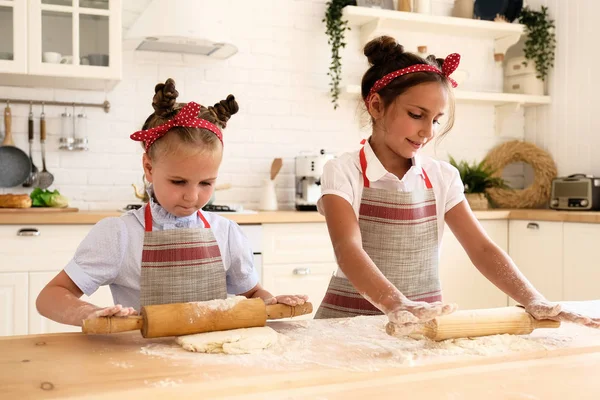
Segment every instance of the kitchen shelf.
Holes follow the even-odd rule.
[[[541,96],[521,94],[490,92],[480,92],[456,90],[454,91],[456,103],[468,103],[488,105],[501,106],[509,105],[529,107],[550,104],[551,100],[551,96]],[[360,85],[349,85],[343,88],[345,94],[360,96]]]
[[[456,90],[454,92],[456,102],[466,104],[475,104],[495,106],[496,110],[496,115],[495,128],[496,134],[500,134],[503,120],[513,113],[517,111],[522,107],[532,107],[546,105],[551,103],[551,96],[543,96],[520,94],[492,92],[480,92]],[[355,97],[360,97],[361,93],[359,85],[349,85],[342,88],[343,93]]]
[[[404,30],[456,36],[462,36],[493,39],[495,43],[495,54],[505,54],[507,49],[518,42],[524,31],[524,25],[502,22],[498,22],[452,17],[430,15],[365,7],[348,6],[343,9],[343,20],[347,20],[350,27],[360,27],[361,41],[364,44],[373,38],[391,30]]]

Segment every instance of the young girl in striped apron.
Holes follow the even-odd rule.
[[[144,305],[224,299],[230,294],[262,298],[266,304],[284,303],[290,305],[304,304],[308,297],[301,295],[274,296],[260,286],[253,262],[253,254],[246,239],[237,224],[216,214],[199,210],[209,201],[213,193],[223,152],[223,137],[221,131],[231,116],[238,111],[238,105],[233,95],[211,107],[206,108],[192,102],[186,104],[176,103],[177,93],[174,80],[168,79],[165,83],[156,85],[152,104],[155,112],[148,117],[142,130],[130,135],[133,140],[142,142],[144,148],[143,163],[146,179],[152,184],[149,188],[150,201],[143,207],[114,218],[107,218],[96,224],[80,245],[71,261],[40,293],[37,302],[38,311],[46,317],[65,324],[80,325],[84,319],[102,316],[124,316],[134,314]],[[101,308],[80,300],[82,294],[91,295],[102,285],[110,285],[115,306]]]
[[[561,305],[546,300],[519,271],[507,254],[491,241],[478,222],[465,199],[459,172],[449,164],[420,155],[420,150],[437,136],[442,136],[451,129],[453,121],[453,101],[452,88],[457,84],[450,76],[459,64],[460,56],[452,53],[444,60],[431,56],[426,59],[405,51],[393,38],[384,36],[372,40],[363,49],[371,66],[362,78],[362,96],[372,121],[372,133],[359,150],[327,162],[322,177],[322,196],[318,203],[319,211],[325,216],[339,267],[331,282],[315,318],[332,318],[384,314],[403,331],[409,332],[417,324],[454,311],[457,305],[443,303],[438,267],[440,242],[445,223],[449,226],[477,268],[494,284],[522,305],[536,318],[574,321],[596,327],[600,326],[600,321],[561,309]],[[437,125],[448,108],[449,112],[447,125],[441,131]]]

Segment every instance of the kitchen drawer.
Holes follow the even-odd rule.
[[[507,77],[504,78],[504,91],[507,93],[526,94],[533,95],[544,95],[544,81],[538,79],[535,74],[530,74]]]
[[[322,301],[331,278],[337,268],[337,264],[333,263],[328,263],[324,264],[309,264],[300,266],[297,264],[286,264],[265,266],[263,270],[264,285],[265,289],[275,295],[292,294],[303,294],[308,295],[310,301],[313,305],[313,313],[309,315],[295,318],[296,319],[309,319],[313,317]]]
[[[333,249],[326,224],[327,223],[270,224],[263,225],[263,265],[271,264],[310,263],[319,263],[336,262]]]
[[[27,226],[5,225],[0,227],[0,260],[0,272],[43,271],[62,269],[72,257],[79,244],[85,237],[94,225],[33,225]]]
[[[527,61],[525,57],[515,57],[507,60],[506,66],[504,70],[504,75],[507,77],[520,75],[527,74],[536,74],[535,65],[535,61]],[[527,66],[523,65],[523,62],[527,62]]]

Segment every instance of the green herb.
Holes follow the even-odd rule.
[[[550,18],[547,12],[549,8],[542,6],[540,11],[533,11],[528,7],[524,7],[521,11],[518,22],[526,26],[527,38],[524,45],[524,54],[526,59],[534,61],[538,79],[545,80],[549,71],[554,65],[556,41],[554,20]],[[528,65],[525,61],[524,66]]]
[[[61,195],[58,190],[51,191],[44,189],[36,188],[31,192],[30,197],[32,200],[32,207],[52,207],[63,208],[68,206],[68,200],[65,196]]]
[[[344,7],[348,5],[356,4],[355,0],[330,0],[327,4],[327,9],[323,20],[326,24],[326,33],[328,36],[328,43],[331,47],[332,51],[331,59],[331,63],[328,74],[331,78],[330,87],[330,92],[335,110],[338,106],[338,100],[340,92],[339,86],[341,81],[341,62],[340,49],[345,48],[344,35],[345,31],[351,28],[347,26],[348,21],[342,21],[342,12]]]
[[[486,193],[486,189],[495,187],[506,188],[507,186],[505,182],[502,178],[493,176],[494,171],[487,166],[484,162],[470,164],[465,161],[458,162],[450,155],[449,160],[450,164],[457,168],[465,188],[465,193]]]

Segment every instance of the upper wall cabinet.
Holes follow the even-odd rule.
[[[18,1],[8,0],[0,0],[0,71],[11,73],[27,73],[27,5],[25,0]]]
[[[121,78],[122,53],[121,48],[121,0],[0,0],[0,58],[8,58],[8,60],[0,60],[0,85],[28,86],[32,87],[41,86],[61,88],[100,90],[110,90]]]

